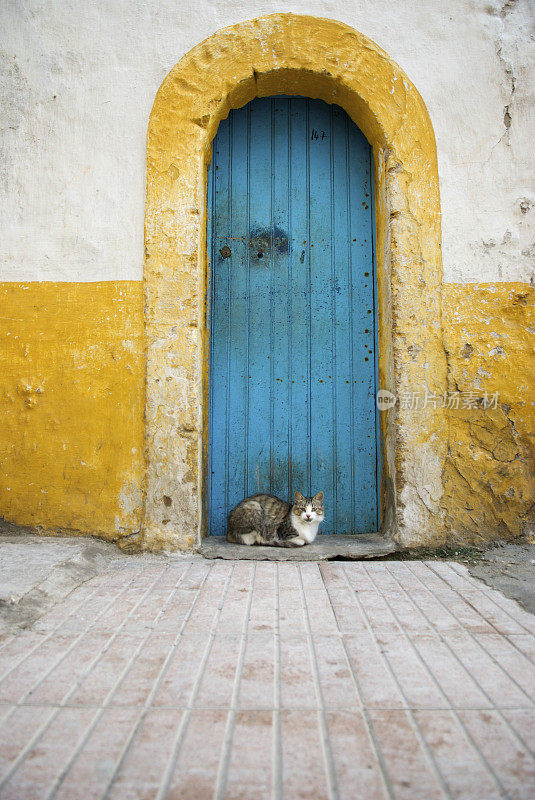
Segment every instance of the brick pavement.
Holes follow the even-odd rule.
[[[107,570],[76,588],[22,633],[5,633],[0,644],[0,797],[4,800],[172,800],[253,800],[264,798],[353,800],[461,798],[488,800],[507,797],[530,800],[535,796],[535,618],[512,601],[474,579],[459,564],[442,562],[332,562],[322,563],[212,562],[195,559],[116,559]]]

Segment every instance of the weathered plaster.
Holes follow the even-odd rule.
[[[534,530],[533,504],[535,497],[535,407],[533,400],[535,381],[535,361],[525,345],[535,332],[534,291],[526,283],[462,286],[444,285],[444,327],[449,369],[447,391],[460,393],[465,402],[448,411],[449,445],[444,474],[444,494],[441,503],[445,511],[444,537],[454,541],[477,542],[499,537],[509,538]]]
[[[140,282],[60,283],[0,284],[1,315],[0,320],[0,487],[0,516],[9,522],[71,532],[92,533],[113,541],[140,529],[143,481],[143,416],[144,382],[142,295]]]
[[[392,379],[391,391],[408,391],[424,385],[431,391],[441,393],[446,387],[446,362],[441,340],[440,291],[442,276],[440,244],[440,206],[435,142],[431,124],[421,97],[398,66],[379,47],[357,31],[331,20],[285,14],[276,14],[223,29],[193,49],[171,71],[158,92],[150,119],[147,146],[147,178],[145,288],[147,359],[146,448],[148,469],[143,544],[151,548],[189,548],[201,534],[205,444],[208,436],[206,406],[207,369],[205,320],[206,266],[206,173],[211,143],[222,117],[256,97],[278,93],[301,94],[340,104],[373,144],[379,188],[376,214],[382,247],[379,253],[382,294],[380,305],[381,374]],[[403,409],[396,409],[395,441],[385,440],[393,473],[387,476],[390,492],[389,532],[403,542],[430,541],[442,527],[438,488],[446,449],[442,410],[421,410],[417,420]],[[423,495],[417,483],[424,482]]]
[[[533,270],[534,214],[522,214],[521,203],[535,201],[535,155],[531,143],[535,126],[533,0],[396,0],[395,4],[374,0],[292,0],[291,6],[272,0],[198,0],[194,5],[168,0],[123,3],[110,0],[87,3],[72,0],[4,0],[0,5],[0,80],[0,205],[2,209],[2,235],[0,239],[0,281],[96,281],[142,278],[146,125],[157,89],[174,64],[195,45],[222,27],[285,8],[297,13],[337,19],[362,32],[384,49],[418,88],[429,112],[437,142],[442,204],[443,257],[445,280],[452,282],[529,280]],[[508,130],[504,123],[506,106],[511,119]]]
[[[202,165],[222,107],[190,117],[204,144],[187,132],[185,144],[199,167],[189,187],[174,162],[168,164],[169,195],[161,210],[162,229],[170,236],[161,253],[169,291],[150,295],[146,311],[153,336],[148,375],[160,365],[168,379],[148,401],[147,417],[163,421],[150,446],[175,464],[187,464],[156,483],[157,525],[155,538],[139,539],[146,476],[142,457],[144,370],[142,288],[145,139],[147,119],[159,84],[181,56],[220,27],[277,9],[272,0],[248,0],[247,4],[202,0],[193,7],[160,0],[125,6],[109,0],[87,5],[70,0],[6,0],[0,6],[0,202],[3,210],[0,261],[3,300],[0,387],[0,515],[16,523],[120,537],[130,546],[163,546],[162,529],[175,530],[183,547],[196,541],[203,453],[201,402],[207,379],[201,321],[204,251],[193,246],[204,229]],[[417,411],[382,415],[385,465],[383,518],[388,531],[400,522],[403,542],[417,541],[420,528],[429,542],[515,535],[527,528],[534,469],[529,460],[534,424],[524,386],[534,383],[526,344],[534,330],[527,325],[528,306],[516,299],[528,291],[533,268],[535,186],[532,7],[529,0],[399,1],[392,24],[392,6],[364,0],[294,0],[293,11],[336,18],[365,33],[386,50],[421,92],[435,131],[442,202],[443,259],[445,282],[441,331],[435,331],[440,277],[433,254],[420,246],[429,196],[435,204],[439,188],[415,197],[410,184],[422,165],[399,164],[399,143],[385,148],[386,128],[375,110],[366,122],[363,106],[350,111],[375,143],[380,299],[381,385],[394,391],[439,391],[446,383],[443,349],[447,356],[448,389],[482,393],[496,386],[505,402],[496,409],[467,409],[424,417]],[[401,140],[411,140],[403,81],[397,81],[391,102],[398,103]],[[228,51],[225,76],[212,76],[224,95],[236,82]],[[314,77],[298,89],[332,93],[327,76]],[[198,75],[192,63],[193,80],[174,96],[194,104]],[[312,38],[296,42],[298,57],[317,45]],[[406,246],[409,256],[394,263],[390,251]],[[365,75],[376,101],[378,72]],[[180,205],[194,194],[199,215]],[[416,280],[416,302],[404,287]],[[262,52],[262,65],[281,54]],[[178,228],[184,232],[182,250],[176,248]],[[217,70],[199,60],[201,73]],[[367,66],[350,56],[348,67]],[[174,504],[175,481],[182,503]],[[158,264],[146,265],[157,279]],[[420,300],[429,289],[429,308]],[[250,52],[237,61],[238,72]]]

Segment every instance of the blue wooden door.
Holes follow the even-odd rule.
[[[358,533],[378,530],[378,464],[375,398],[376,374],[375,285],[373,242],[371,151],[366,139],[341,108],[305,98],[274,97],[256,100],[229,115],[218,128],[208,180],[210,273],[207,320],[210,338],[210,389],[208,491],[210,534],[224,535],[228,511],[246,496],[262,491],[289,500],[296,489],[307,495],[324,490],[326,517],[320,533]]]

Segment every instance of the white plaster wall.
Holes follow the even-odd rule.
[[[186,51],[221,27],[263,14],[285,11],[335,18],[349,24],[377,42],[401,65],[423,96],[431,116],[437,140],[441,183],[445,280],[459,282],[530,280],[534,266],[535,165],[534,18],[532,0],[296,0],[290,3],[253,0],[2,0],[0,7],[0,280],[17,281],[44,280],[86,281],[142,278],[143,240],[145,136],[150,109],[160,82]]]

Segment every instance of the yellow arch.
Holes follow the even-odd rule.
[[[208,440],[204,413],[207,383],[206,337],[204,328],[206,276],[206,174],[211,144],[221,118],[256,97],[283,93],[309,96],[342,106],[373,145],[377,188],[376,204],[381,386],[397,394],[425,389],[438,394],[446,389],[446,367],[440,320],[441,253],[440,246],[440,204],[435,138],[423,99],[398,65],[371,40],[346,25],[333,20],[285,13],[258,18],[222,29],[189,51],[168,74],[158,91],[149,121],[147,152],[145,299],[147,359],[146,436],[147,478],[143,543],[152,549],[190,548],[197,542],[202,530],[204,467]],[[383,414],[382,424],[385,454],[384,529],[406,543],[432,541],[441,526],[439,506],[445,443],[443,413],[430,407],[418,413],[398,407]]]

